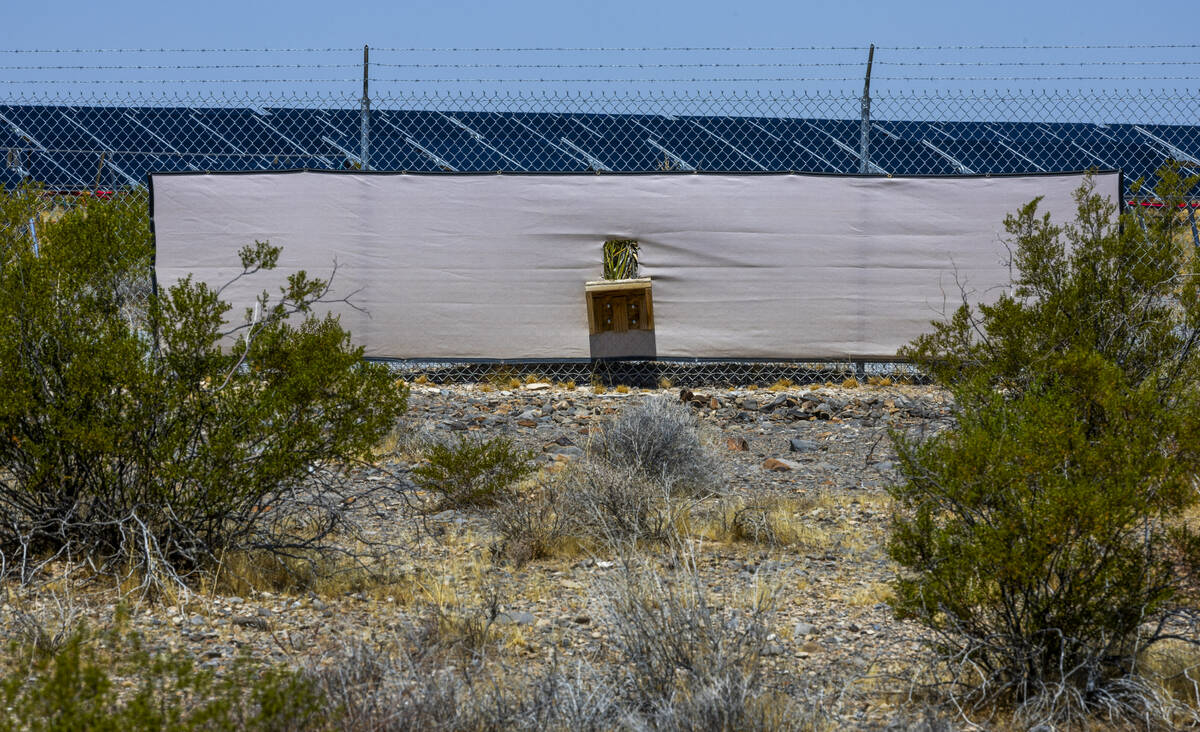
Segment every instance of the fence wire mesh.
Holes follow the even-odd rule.
[[[872,175],[1000,175],[1115,169],[1125,172],[1125,203],[1153,204],[1156,173],[1165,163],[1200,173],[1200,46],[988,47],[868,48],[420,49],[149,49],[0,51],[0,183],[9,188],[31,181],[44,186],[47,216],[88,196],[144,197],[148,172],[310,169],[365,169],[381,171],[612,172],[780,171]],[[1197,247],[1198,186],[1183,211]],[[632,377],[655,380],[664,367],[650,364]],[[682,383],[709,367],[663,376]],[[1019,85],[1015,90],[985,89],[998,84]]]
[[[539,381],[557,383],[572,382],[578,386],[617,386],[694,388],[708,386],[731,387],[764,387],[779,383],[798,385],[844,383],[849,379],[864,383],[877,379],[887,378],[900,383],[924,383],[925,377],[908,364],[893,362],[867,362],[845,361],[828,362],[750,361],[686,361],[598,360],[593,362],[561,361],[446,362],[390,361],[388,365],[403,377],[433,384],[489,383],[499,388],[516,388],[522,384]]]
[[[166,97],[65,96],[42,92],[9,94],[0,105],[0,146],[6,155],[0,181],[10,187],[30,179],[62,193],[142,188],[148,172],[351,168],[390,171],[586,171],[607,172],[784,171],[842,174],[915,175],[1021,174],[1106,169],[1124,170],[1129,185],[1142,178],[1152,185],[1157,168],[1169,162],[1200,170],[1200,90],[1129,95],[1099,92],[985,95],[952,93],[880,94],[872,98],[869,120],[861,113],[862,97],[836,94],[606,94],[597,96],[419,93],[374,95],[368,112],[360,97],[324,95],[304,96],[207,95]]]

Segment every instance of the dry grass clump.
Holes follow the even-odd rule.
[[[442,664],[439,656],[422,651],[418,637],[403,637],[390,643],[359,643],[340,648],[307,672],[332,706],[341,712],[334,730],[383,730],[405,732],[447,732],[465,730],[538,730],[596,732],[621,728],[622,714],[615,689],[605,674],[582,662],[565,668],[555,663],[540,671],[525,667],[510,669],[496,663],[473,662],[464,666]]]
[[[686,531],[694,498],[674,495],[663,485],[625,466],[585,459],[554,475],[533,490],[495,505],[489,513],[491,525],[500,537],[493,549],[494,556],[508,560],[519,566],[529,561],[560,555],[570,555],[586,549],[625,543],[659,543],[673,540]]]
[[[519,565],[566,550],[619,542],[668,542],[688,531],[692,506],[720,483],[719,462],[701,443],[695,418],[689,408],[664,396],[655,396],[628,408],[604,427],[590,447],[590,454],[529,491],[499,502],[490,513],[492,525],[501,538],[493,552]]]
[[[548,558],[563,551],[574,542],[571,536],[572,518],[569,514],[569,506],[565,494],[565,483],[559,479],[540,483],[529,492],[508,497],[498,502],[488,514],[491,526],[501,539],[492,548],[493,557],[508,560],[519,567],[530,561]]]
[[[211,573],[202,578],[196,589],[202,595],[215,592],[243,595],[264,591],[275,593],[311,593],[321,597],[337,597],[352,593],[362,593],[374,597],[387,596],[410,584],[413,578],[400,570],[394,558],[397,547],[383,543],[357,541],[348,536],[341,551],[326,554],[300,553],[292,557],[279,557],[260,552],[239,552],[225,555]]]
[[[757,587],[751,591],[743,608],[718,607],[711,602],[698,572],[693,549],[675,543],[665,557],[669,571],[660,571],[654,559],[623,559],[621,569],[608,577],[602,586],[615,641],[621,654],[629,689],[627,699],[633,729],[777,730],[798,727],[803,715],[794,700],[768,691],[761,666],[775,612],[775,592]]]
[[[582,462],[562,475],[561,508],[565,514],[569,531],[575,536],[594,541],[612,542],[617,541],[660,542],[675,538],[686,521],[692,500],[674,496],[667,486],[623,465],[591,460]]]
[[[775,497],[727,502],[721,506],[715,528],[715,537],[725,541],[754,543],[775,546],[798,546],[809,547],[821,545],[829,540],[828,533],[804,518],[804,514],[816,505],[812,499],[794,499]]]
[[[797,699],[768,690],[761,662],[774,614],[774,592],[751,592],[745,607],[725,609],[710,602],[690,550],[675,543],[665,555],[665,569],[655,560],[624,559],[601,586],[606,612],[597,620],[614,642],[615,654],[599,656],[597,661],[565,664],[553,655],[546,664],[507,665],[503,657],[486,652],[497,645],[493,637],[475,645],[480,651],[463,653],[461,647],[473,647],[469,639],[448,647],[447,640],[461,637],[459,626],[419,619],[386,639],[337,648],[306,672],[332,708],[339,710],[334,729],[441,730],[483,729],[530,730],[749,730],[812,729],[833,705],[830,699],[802,689]],[[475,613],[479,625],[490,626],[499,616],[496,606],[486,602]]]
[[[853,377],[850,377],[843,380],[841,384],[842,388],[850,389],[859,387],[859,383],[857,379]]]

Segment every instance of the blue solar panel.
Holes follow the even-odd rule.
[[[892,138],[882,135],[871,138],[869,158],[888,173],[895,175],[952,175],[959,172],[949,161],[918,141]]]
[[[406,110],[377,110],[370,117],[370,164],[373,169],[423,171],[568,171],[763,170],[856,173],[860,170],[860,120],[751,117]],[[29,177],[57,189],[130,186],[144,180],[146,172],[185,170],[252,170],[356,167],[361,164],[361,112],[356,109],[125,107],[0,105],[0,146],[7,152],[0,179],[7,186]],[[1123,169],[1128,179],[1151,178],[1159,166],[1171,159],[1200,166],[1200,126],[1029,122],[877,120],[870,125],[870,171],[902,175],[1000,174],[1083,170],[1093,167]]]

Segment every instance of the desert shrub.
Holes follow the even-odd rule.
[[[674,543],[668,556],[674,571],[664,575],[651,560],[624,558],[621,568],[608,578],[602,587],[615,643],[620,653],[629,692],[623,700],[631,711],[636,727],[655,729],[780,729],[787,720],[789,706],[766,691],[761,663],[775,608],[775,595],[769,591],[755,591],[747,608],[727,611],[711,604],[690,548]]]
[[[802,511],[811,510],[812,502],[800,499],[787,500],[775,497],[748,499],[725,502],[720,508],[720,534],[728,540],[779,546],[792,546],[806,543],[821,534],[813,532],[798,515]]]
[[[699,493],[721,484],[720,463],[704,446],[700,438],[697,421],[690,408],[666,395],[651,395],[639,403],[625,409],[613,420],[603,427],[593,447],[593,452],[612,465],[631,469],[674,493],[682,492]]]
[[[925,441],[894,434],[904,482],[890,488],[899,508],[888,550],[906,571],[897,582],[895,609],[937,631],[938,647],[963,695],[980,703],[1004,699],[1046,713],[1039,721],[1051,723],[1095,710],[1120,715],[1139,705],[1114,698],[1139,686],[1133,675],[1139,650],[1164,638],[1163,625],[1143,625],[1172,611],[1181,591],[1172,548],[1190,544],[1187,530],[1172,520],[1195,504],[1200,451],[1200,363],[1194,349],[1200,338],[1196,262],[1174,239],[1175,216],[1118,220],[1114,206],[1086,185],[1077,193],[1077,219],[1063,227],[1038,213],[1036,200],[1005,221],[1013,244],[1014,288],[992,305],[964,306],[905,351],[956,397],[957,426]],[[1183,182],[1167,170],[1158,194],[1171,206]]]
[[[490,523],[499,536],[492,555],[520,565],[528,561],[553,556],[556,551],[584,551],[633,543],[658,543],[674,541],[688,527],[695,498],[673,495],[661,484],[626,466],[615,466],[604,461],[584,459],[542,482],[533,490],[505,497],[489,510]]]
[[[661,542],[675,538],[688,517],[691,499],[674,496],[666,486],[627,466],[588,460],[574,466],[561,476],[560,510],[563,514],[566,529],[571,535],[610,544],[628,541]]]
[[[210,563],[223,552],[242,549],[296,554],[318,546],[346,520],[345,466],[368,453],[404,409],[407,392],[383,367],[367,364],[335,317],[318,317],[310,310],[327,293],[327,282],[296,272],[275,298],[265,292],[258,299],[259,318],[228,326],[228,306],[213,287],[187,278],[146,298],[122,282],[150,281],[151,251],[145,211],[122,200],[92,202],[40,227],[37,251],[23,219],[39,197],[36,190],[24,189],[0,197],[0,384],[0,549],[28,556],[63,550],[100,558],[154,577]],[[259,242],[241,249],[242,276],[276,267],[280,248]]]
[[[536,469],[531,452],[516,447],[511,439],[500,435],[483,441],[463,434],[453,442],[438,441],[430,444],[425,455],[427,462],[412,469],[411,476],[418,487],[442,496],[445,506],[489,505],[502,498],[507,488],[533,473]]]
[[[960,394],[966,386],[984,384],[1008,390],[1022,390],[1054,370],[1047,360],[1073,352],[1095,352],[1120,370],[1132,385],[1157,381],[1160,401],[1188,391],[1200,380],[1195,356],[1198,300],[1197,260],[1182,234],[1187,222],[1173,214],[1183,201],[1183,192],[1200,184],[1200,175],[1182,179],[1175,168],[1164,168],[1156,194],[1163,204],[1162,209],[1117,215],[1115,203],[1094,193],[1090,182],[1076,193],[1077,215],[1074,222],[1060,225],[1038,211],[1038,198],[1004,220],[1010,238],[1014,276],[1012,289],[992,304],[970,305],[966,300],[946,321],[932,323],[934,330],[911,343],[901,354],[915,362],[939,384],[955,386]]]
[[[590,549],[600,546],[614,546],[629,542],[655,543],[674,540],[687,522],[693,499],[671,495],[663,486],[624,466],[614,466],[603,461],[581,460],[527,492],[507,496],[494,504],[489,512],[489,521],[500,538],[493,548],[494,556],[519,564],[551,556],[559,549]]]
[[[546,558],[569,539],[570,534],[567,498],[564,494],[565,486],[560,482],[552,481],[539,484],[534,490],[526,494],[510,496],[498,501],[489,513],[489,522],[501,539],[493,548],[493,555],[508,560],[519,566],[533,560]]]
[[[565,669],[554,663],[542,670],[471,665],[465,671],[436,664],[423,652],[410,650],[415,639],[401,638],[382,645],[353,644],[338,649],[307,672],[338,712],[330,728],[344,730],[435,731],[480,730],[541,730],[597,732],[621,728],[620,708],[610,681],[599,671],[581,662]]]
[[[36,649],[14,648],[0,690],[5,712],[0,718],[0,730],[95,730],[232,729],[293,730],[322,728],[328,713],[317,685],[300,673],[239,658],[224,676],[197,666],[194,659],[182,653],[152,655],[143,647],[140,637],[117,628],[97,637],[78,627],[63,646],[48,654]]]

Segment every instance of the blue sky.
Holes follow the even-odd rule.
[[[679,90],[794,90],[850,96],[860,93],[867,44],[878,43],[875,89],[882,93],[954,88],[985,89],[1200,89],[1200,35],[1195,2],[1162,1],[1149,6],[1103,0],[1081,3],[1017,1],[993,2],[801,2],[728,0],[723,2],[646,1],[400,2],[261,2],[250,0],[83,2],[34,0],[6,9],[0,40],[0,93],[145,93],[150,85],[80,85],[80,81],[143,79],[283,79],[277,82],[253,81],[236,89],[257,92],[354,94],[363,43],[373,46],[373,91],[392,93],[528,91],[673,92]],[[109,49],[210,48],[345,48],[327,53],[132,54],[12,53],[16,49]],[[846,48],[842,50],[497,52],[389,51],[384,49],[549,47],[553,48],[710,47]],[[29,69],[33,66],[199,66],[239,64],[241,69],[112,70],[61,68]],[[927,49],[938,46],[1090,46],[1191,45],[1187,48],[987,49]],[[553,81],[509,83],[448,80],[497,78]],[[172,94],[191,89],[175,83],[162,88]],[[1042,76],[1087,76],[1045,83]],[[236,91],[233,86],[209,85],[196,89]],[[44,80],[71,80],[75,85],[50,86]],[[1133,76],[1124,80],[1097,80],[1093,76]],[[950,81],[920,81],[928,76],[955,77]],[[713,69],[710,64],[743,64]],[[495,68],[515,64],[532,68]]]
[[[287,3],[246,0],[83,2],[12,2],[4,15],[3,46],[8,48],[189,47],[357,46],[366,43],[378,46],[614,46],[737,45],[754,46],[865,45],[870,42],[887,45],[986,43],[1069,44],[1084,43],[1196,43],[1198,28],[1195,3],[1163,1],[1150,4],[1105,1],[1063,2],[1022,0],[998,2],[810,2],[758,1],[696,2],[651,0],[482,2],[445,1],[391,2],[297,0]]]

